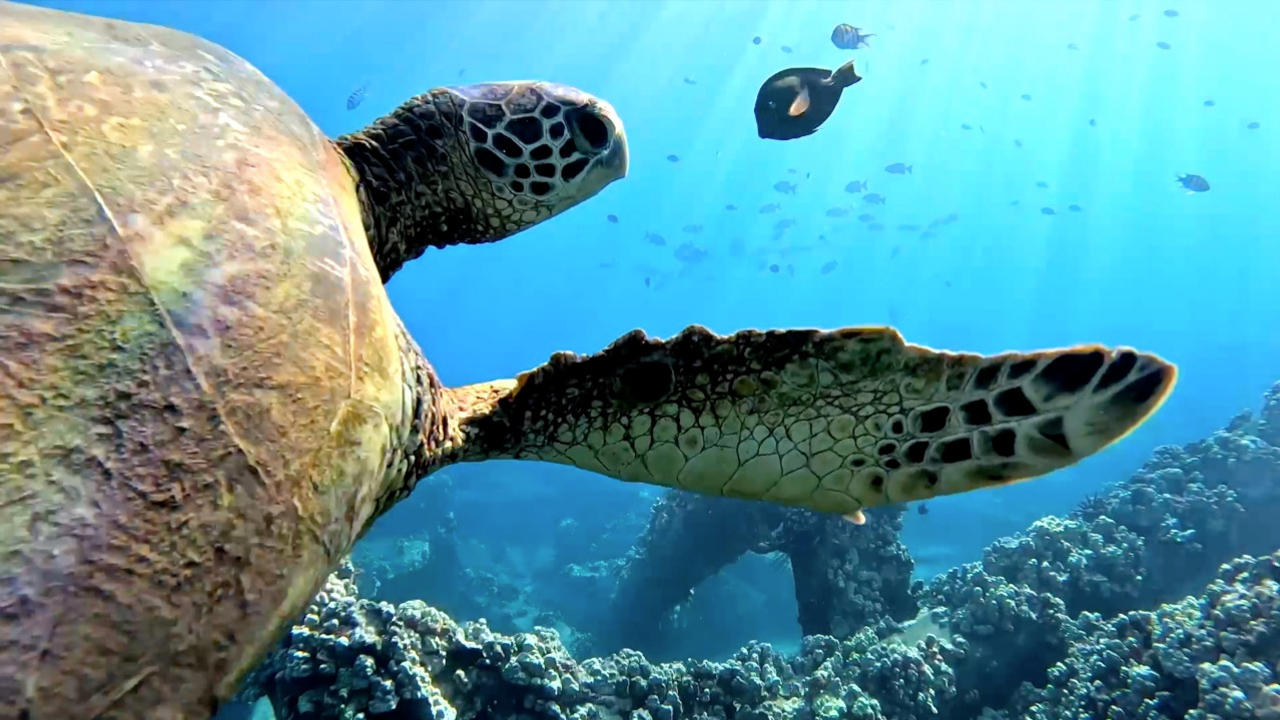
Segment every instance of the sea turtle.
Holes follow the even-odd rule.
[[[609,105],[572,88],[535,82],[438,89],[414,98],[360,132],[330,141],[285,94],[245,61],[209,42],[172,30],[12,4],[0,5],[0,619],[0,708],[17,718],[202,718],[232,691],[375,517],[411,491],[418,479],[450,463],[498,458],[534,459],[574,465],[614,477],[736,497],[760,498],[859,518],[862,507],[986,487],[1042,474],[1087,456],[1130,431],[1164,399],[1174,380],[1174,367],[1153,355],[1094,346],[984,357],[910,346],[891,328],[749,331],[722,337],[696,325],[665,341],[634,331],[592,357],[562,353],[515,379],[445,388],[395,315],[381,282],[427,246],[490,241],[510,235],[589,197],[627,172],[627,149],[621,122]]]

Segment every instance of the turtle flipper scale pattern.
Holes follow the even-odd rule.
[[[1038,476],[1074,463],[1123,437],[1160,406],[1176,379],[1176,367],[1158,357],[1128,349],[1091,346],[988,356],[935,350],[906,343],[896,330],[882,327],[817,330],[746,331],[723,337],[695,325],[664,341],[635,330],[596,355],[555,354],[548,363],[513,380],[449,390],[463,436],[454,461],[501,457],[559,462],[619,478],[717,495],[766,500],[838,513],[856,513],[860,508],[974,490]]]

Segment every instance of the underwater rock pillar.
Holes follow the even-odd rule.
[[[682,491],[670,491],[654,504],[650,522],[625,563],[612,601],[611,626],[604,632],[610,645],[643,650],[652,643],[665,614],[688,598],[695,586],[735,561],[768,537],[781,520],[782,508],[766,503],[700,495]]]
[[[791,508],[779,533],[779,548],[790,556],[797,597],[798,621],[805,636],[819,634],[847,638],[865,626],[879,631],[891,621],[903,621],[915,616],[918,608],[910,589],[914,564],[900,538],[903,510],[899,508],[874,508],[866,512],[867,523],[857,526],[838,516]]]

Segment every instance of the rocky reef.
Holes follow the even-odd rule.
[[[245,695],[269,697],[281,720],[566,718],[634,720],[869,720],[884,719],[999,720],[1209,720],[1280,719],[1280,522],[1280,390],[1268,392],[1259,418],[1245,413],[1201,443],[1159,449],[1140,471],[1062,517],[1047,517],[987,548],[981,561],[957,567],[927,583],[910,583],[911,561],[897,537],[902,511],[888,509],[860,528],[838,519],[762,505],[734,509],[739,532],[703,556],[669,539],[715,536],[726,520],[683,495],[668,495],[654,511],[655,523],[627,559],[613,604],[651,622],[680,600],[682,591],[744,552],[786,552],[793,566],[804,638],[797,653],[786,655],[763,643],[751,643],[726,660],[653,663],[634,650],[576,662],[553,629],[502,636],[482,621],[460,624],[418,600],[394,604],[361,599],[349,566],[334,575],[276,651],[246,684]],[[641,590],[646,571],[675,556],[690,566],[658,591]]]

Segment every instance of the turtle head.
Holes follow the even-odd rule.
[[[591,197],[612,182],[625,176],[628,168],[628,149],[621,120],[608,103],[569,86],[540,82],[508,82],[444,88],[460,109],[461,124],[455,130],[459,136],[462,163],[473,163],[488,182],[475,197],[493,217],[522,217],[525,210],[534,209],[540,221]],[[502,213],[500,199],[512,204],[514,212]],[[523,230],[531,222],[515,227]]]
[[[595,195],[607,185],[627,175],[628,149],[622,122],[609,103],[566,85],[531,81],[442,87],[413,98],[360,132],[338,138],[337,143],[356,175],[366,233],[383,279],[430,246],[483,243],[501,239],[547,219]]]

